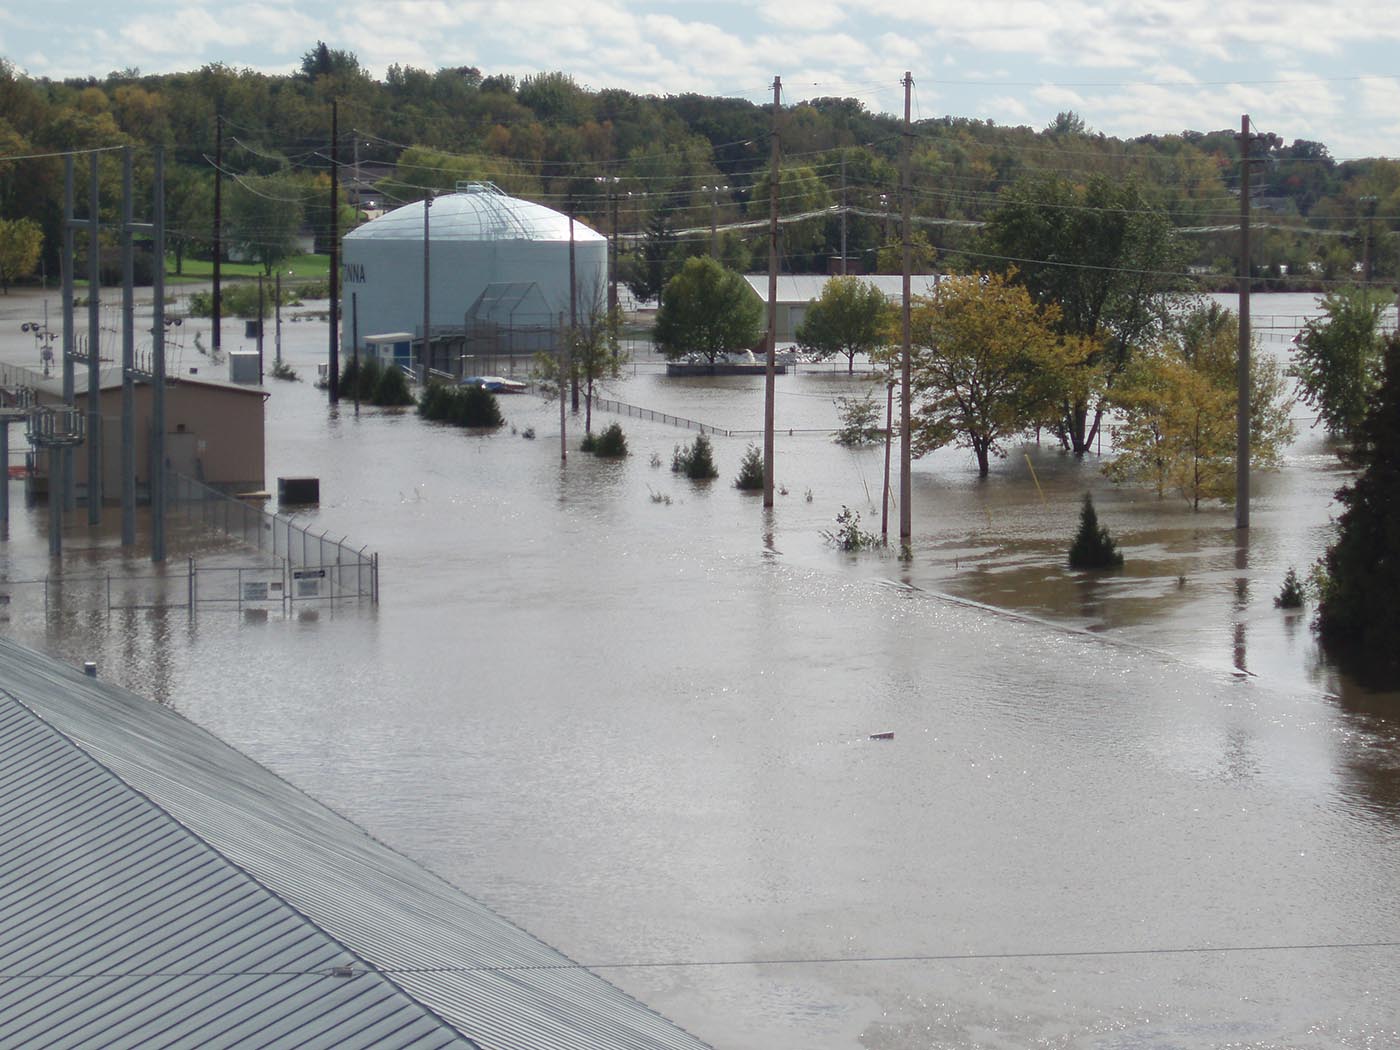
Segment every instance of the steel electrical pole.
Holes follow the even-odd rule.
[[[913,81],[911,73],[906,71],[904,82],[904,121],[901,154],[902,242],[902,325],[901,404],[900,495],[900,538],[902,548],[908,548],[912,541],[911,369],[911,235],[912,215],[910,166],[911,150],[911,98]]]
[[[1236,528],[1242,530],[1250,527],[1249,487],[1250,455],[1250,437],[1249,433],[1251,330],[1250,305],[1251,277],[1250,226],[1250,179],[1251,149],[1250,120],[1247,114],[1242,116],[1240,137],[1241,151],[1238,311],[1239,331],[1237,362]]]
[[[339,182],[338,123],[338,100],[331,99],[331,163],[329,228],[330,234],[329,255],[330,319],[328,392],[330,404],[335,405],[339,402],[340,282],[338,213]],[[259,321],[259,350],[260,372],[262,367],[262,319],[260,314]]]
[[[778,268],[778,208],[781,154],[780,127],[781,79],[775,75],[773,83],[773,109],[771,134],[769,254],[765,386],[764,447],[763,452],[764,472],[763,505],[766,509],[774,506],[774,456],[776,341],[776,311]]]

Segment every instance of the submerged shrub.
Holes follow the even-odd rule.
[[[593,440],[593,446],[589,451],[602,458],[624,458],[628,453],[626,439],[620,423],[614,422],[600,432]]]
[[[1289,567],[1279,593],[1274,600],[1274,605],[1279,608],[1288,609],[1301,609],[1305,602],[1305,589],[1296,572],[1295,568]]]
[[[681,473],[693,480],[708,480],[718,477],[718,470],[714,463],[711,444],[703,432],[698,434],[694,442],[686,446],[676,446],[673,454],[672,472]]]
[[[1084,497],[1079,530],[1069,551],[1069,563],[1072,568],[1089,569],[1116,568],[1123,566],[1123,556],[1117,549],[1116,543],[1110,536],[1107,528],[1099,525],[1091,497],[1087,492]]]
[[[836,528],[832,530],[824,530],[821,534],[828,543],[844,551],[858,551],[880,545],[880,539],[874,534],[860,529],[860,514],[844,505],[836,518]]]
[[[429,383],[419,402],[418,412],[427,419],[449,423],[460,427],[484,429],[501,427],[505,423],[496,398],[492,393],[477,385],[461,386],[450,386],[439,383]]]
[[[740,470],[735,482],[735,487],[744,491],[762,490],[764,486],[764,463],[761,451],[755,445],[750,444],[741,462]]]

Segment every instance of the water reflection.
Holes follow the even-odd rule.
[[[511,423],[540,437],[463,435],[402,413],[342,411],[328,430],[322,396],[305,384],[273,388],[268,474],[317,473],[325,502],[304,517],[382,552],[383,606],[326,606],[277,614],[97,611],[76,587],[53,616],[36,601],[11,611],[13,633],[76,659],[100,655],[105,676],[164,700],[583,962],[794,960],[779,966],[701,966],[605,971],[609,978],[720,1047],[922,1047],[1382,1045],[1393,1030],[1396,958],[1344,951],[1048,957],[1055,952],[1321,942],[1400,935],[1394,722],[1340,691],[1334,706],[1306,676],[1309,635],[1269,606],[1273,573],[1305,560],[1324,524],[1333,479],[1308,471],[1259,495],[1245,547],[1225,510],[1200,513],[1106,486],[1094,460],[1028,446],[982,484],[958,452],[932,456],[916,470],[915,558],[891,549],[843,557],[820,540],[843,504],[876,514],[880,452],[851,455],[828,441],[832,391],[860,388],[843,377],[794,376],[781,389],[794,434],[779,439],[777,480],[791,492],[769,512],[722,481],[700,487],[652,465],[687,435],[658,424],[624,420],[633,455],[613,465],[576,453],[560,466],[556,408],[521,398],[504,406]],[[756,418],[760,387],[740,380],[674,385],[642,373],[619,385],[620,399],[740,428]],[[1085,488],[1129,558],[1123,573],[1084,577],[1063,564]],[[11,564],[41,577],[47,565],[40,511],[26,547]],[[70,550],[92,547],[91,568],[122,564],[119,551],[74,530]],[[715,439],[723,479],[733,476],[748,437]],[[178,549],[231,557],[213,541],[185,533]],[[957,953],[1025,957],[949,961]],[[858,956],[887,961],[803,965]]]

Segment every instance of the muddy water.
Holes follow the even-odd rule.
[[[487,438],[440,429],[398,412],[327,410],[310,384],[274,384],[269,406],[269,474],[318,474],[324,502],[309,520],[382,552],[383,604],[256,618],[202,609],[196,617],[10,606],[10,632],[72,659],[97,659],[105,676],[164,700],[719,1047],[1369,1047],[1396,1043],[1400,963],[1388,942],[1400,941],[1400,751],[1383,700],[1354,692],[1319,660],[1305,623],[1271,608],[1284,569],[1315,557],[1339,474],[1325,445],[1307,433],[1277,477],[1261,478],[1248,545],[1237,542],[1230,510],[1191,511],[1106,486],[1096,468],[1046,447],[1020,449],[979,483],[964,453],[944,452],[916,465],[915,558],[836,554],[819,537],[846,504],[878,530],[879,451],[844,452],[827,440],[836,397],[865,390],[865,381],[804,371],[779,382],[779,499],[773,513],[728,486],[751,435],[715,438],[722,479],[697,487],[650,463],[691,435],[653,422],[623,419],[634,455],[618,465],[558,455],[557,409],[522,397],[503,402],[512,429]],[[735,429],[758,425],[762,389],[751,379],[670,381],[642,367],[609,396]],[[1129,555],[1123,575],[1089,582],[1060,568],[1085,487]],[[43,514],[18,511],[4,555],[11,579],[45,572]],[[71,527],[71,561],[99,571],[120,562],[109,524]],[[305,375],[314,373],[325,329],[289,325],[286,354]],[[181,530],[177,543],[209,559],[240,557],[217,542]]]

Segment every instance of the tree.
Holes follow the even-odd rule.
[[[1204,499],[1233,500],[1235,479],[1238,319],[1214,303],[1181,317],[1157,344],[1136,356],[1111,394],[1111,401],[1122,417],[1113,437],[1117,455],[1104,469],[1114,481],[1146,483],[1161,497],[1172,490],[1197,509]],[[1283,374],[1275,362],[1256,353],[1251,360],[1250,440],[1252,464],[1261,470],[1278,467],[1283,449],[1295,436],[1289,413],[1292,403]]]
[[[0,218],[0,286],[7,295],[11,282],[30,276],[37,267],[43,245],[43,235],[40,225],[32,219],[22,218],[13,220]]]
[[[1079,529],[1069,551],[1068,561],[1071,568],[1088,569],[1116,568],[1123,566],[1123,555],[1119,551],[1106,526],[1100,526],[1091,496],[1087,491],[1083,500]]]
[[[211,244],[213,219],[213,176],[193,168],[177,168],[172,170],[166,182],[167,220],[167,242],[175,257],[175,274],[182,274],[184,258],[192,249],[202,249]]]
[[[911,367],[915,401],[913,405],[915,451],[919,456],[950,443],[973,449],[981,476],[988,475],[990,455],[1002,455],[1001,442],[1039,423],[1063,397],[1069,371],[1078,366],[1088,352],[1082,341],[1059,337],[1053,327],[1060,317],[1053,306],[1036,306],[1026,288],[998,274],[944,278],[931,298],[918,300],[910,319],[915,346]]]
[[[1400,518],[1395,509],[1400,503],[1400,337],[1391,337],[1384,350],[1379,384],[1369,401],[1368,411],[1354,433],[1354,455],[1361,469],[1355,480],[1336,494],[1345,509],[1338,520],[1336,541],[1326,551],[1317,625],[1323,644],[1337,654],[1375,664],[1386,663],[1392,678],[1397,664],[1396,639],[1400,637]]]
[[[661,296],[666,286],[666,272],[675,244],[675,239],[669,231],[669,223],[664,211],[658,208],[648,219],[646,233],[633,255],[622,261],[622,279],[636,300],[646,302]]]
[[[669,359],[674,360],[690,353],[702,354],[710,364],[727,351],[750,348],[759,338],[764,308],[742,277],[707,257],[688,259],[681,271],[668,282],[656,318],[653,337],[656,347]]]
[[[259,261],[269,276],[277,263],[295,253],[297,236],[303,221],[305,193],[299,185],[291,179],[279,176],[261,178],[243,177],[235,182],[229,203],[229,222],[232,243],[244,256]]]
[[[1383,341],[1379,330],[1380,318],[1387,301],[1364,288],[1352,285],[1328,293],[1320,303],[1325,315],[1308,321],[1297,339],[1292,373],[1298,380],[1304,402],[1319,411],[1319,417],[1330,434],[1351,442],[1364,418],[1368,397],[1379,381]]]
[[[1104,385],[1111,387],[1138,349],[1162,332],[1183,279],[1183,255],[1166,212],[1154,206],[1135,180],[1113,180],[1097,174],[1081,185],[1051,171],[1024,178],[1005,191],[989,218],[978,251],[1004,260],[996,268],[1015,273],[1038,302],[1059,307],[1058,331],[1092,340],[1095,346],[1084,365],[1101,370]],[[1080,384],[1062,404],[1061,437],[1078,454],[1092,447],[1106,405],[1092,394],[1092,385]]]
[[[796,338],[800,347],[822,360],[840,353],[848,358],[848,374],[852,374],[854,357],[859,353],[868,354],[886,342],[890,306],[882,292],[872,284],[853,277],[834,277],[827,282],[820,297],[809,309],[796,331]]]
[[[619,378],[628,356],[621,348],[619,338],[622,321],[621,309],[609,309],[602,304],[601,289],[591,297],[594,305],[584,313],[572,334],[569,359],[570,364],[569,375],[564,377],[564,388],[581,383],[585,389],[585,434],[591,434],[592,403],[596,382]],[[562,364],[559,353],[543,350],[535,357],[535,374],[547,401],[560,394]]]

